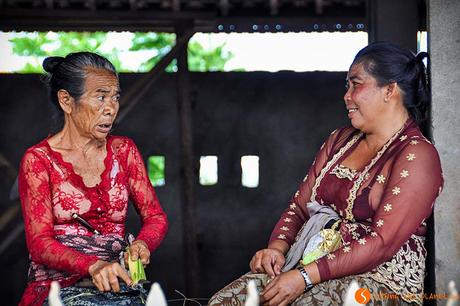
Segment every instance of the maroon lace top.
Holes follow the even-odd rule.
[[[141,218],[142,226],[137,238],[146,242],[151,252],[158,246],[167,232],[167,219],[159,203],[153,188],[148,178],[141,154],[131,139],[125,137],[109,136],[106,143],[107,155],[104,161],[105,167],[100,183],[91,187],[85,185],[81,176],[76,173],[70,163],[66,162],[58,152],[52,150],[46,139],[27,150],[21,162],[19,177],[19,189],[25,226],[26,240],[32,263],[46,266],[50,269],[59,270],[75,274],[73,281],[88,275],[88,268],[98,260],[97,256],[85,254],[64,245],[55,239],[55,235],[72,234],[87,236],[93,234],[74,220],[71,215],[77,213],[89,222],[102,235],[124,237],[128,198],[132,200]],[[30,281],[21,301],[23,305],[36,304],[38,295],[43,296],[43,290],[48,291],[51,280],[38,282]],[[71,283],[60,284],[63,286],[70,285]]]
[[[443,182],[440,161],[436,149],[421,133],[418,127],[412,120],[408,120],[402,129],[395,134],[363,169],[351,170],[340,163],[352,152],[365,135],[352,128],[344,128],[334,131],[321,148],[307,175],[273,230],[270,241],[277,239],[292,244],[300,228],[309,218],[305,203],[315,200],[322,204],[331,206],[345,221],[341,223],[342,247],[317,261],[321,282],[349,275],[363,274],[383,283],[405,300],[422,304],[426,251],[424,247],[424,238],[426,231],[426,220],[431,214],[434,202],[441,190]]]

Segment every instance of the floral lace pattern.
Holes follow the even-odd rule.
[[[347,179],[351,181],[354,179],[358,172],[357,170],[346,167],[341,164],[337,164],[332,170],[330,173],[335,175],[337,178],[342,179]]]
[[[410,240],[406,242],[394,256],[391,260],[385,262],[380,265],[371,272],[363,274],[363,276],[368,276],[377,281],[386,285],[403,299],[408,302],[413,302],[422,305],[423,303],[425,268],[426,252],[424,245],[424,238],[412,235]]]
[[[76,222],[71,215],[76,212],[103,235],[115,235],[123,237],[125,230],[124,226],[128,205],[128,197],[132,200],[141,218],[142,226],[137,238],[146,242],[151,252],[159,245],[167,230],[167,220],[150,182],[140,153],[130,138],[109,136],[106,143],[107,153],[104,162],[105,167],[99,184],[89,187],[84,184],[82,177],[75,173],[72,165],[64,160],[59,152],[53,151],[46,140],[27,150],[21,162],[19,177],[19,188],[24,220],[27,244],[33,264],[44,265],[49,268],[83,276],[87,275],[89,266],[97,261],[99,256],[86,254],[63,244],[56,239],[56,235],[73,234],[88,236],[94,235]],[[33,290],[26,290],[23,300],[24,304],[33,299]]]

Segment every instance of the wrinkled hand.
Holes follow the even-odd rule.
[[[250,262],[250,268],[253,273],[264,273],[268,274],[272,278],[280,274],[281,273],[281,269],[285,262],[285,258],[282,252],[277,249],[268,248],[257,251],[253,257]]]
[[[149,264],[150,260],[150,252],[145,242],[141,240],[136,240],[135,239],[129,248],[131,256],[131,260],[135,261],[140,257],[141,261],[144,266]],[[128,252],[125,252],[124,256],[125,266],[128,266]]]
[[[287,305],[291,303],[304,292],[305,288],[305,283],[299,271],[297,270],[292,270],[287,272],[286,272],[279,275],[268,283],[264,290],[261,294],[260,303],[264,305]]]
[[[110,291],[112,290],[116,292],[120,292],[120,287],[118,278],[122,279],[128,286],[131,286],[133,282],[129,276],[126,270],[117,262],[109,262],[98,260],[97,262],[90,266],[88,272],[92,277],[92,281],[100,291]]]

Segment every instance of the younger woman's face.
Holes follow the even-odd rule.
[[[384,102],[386,91],[385,86],[381,87],[378,86],[377,81],[373,76],[366,72],[362,64],[358,63],[351,66],[347,76],[347,86],[348,88],[344,96],[345,103],[349,118],[353,127],[357,128],[364,132],[370,131],[379,124],[380,117],[385,110],[385,102]]]

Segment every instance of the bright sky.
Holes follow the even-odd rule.
[[[205,47],[214,48],[225,43],[224,51],[231,52],[235,56],[225,65],[225,72],[240,68],[250,71],[277,71],[281,70],[304,71],[347,71],[356,53],[368,43],[368,36],[366,32],[314,32],[312,33],[229,33],[196,33],[191,40],[197,41]],[[156,51],[128,51],[134,34],[127,32],[109,32],[107,41],[100,47],[105,50],[110,50],[114,47],[125,51],[121,52],[120,56],[125,66],[134,70],[144,61],[156,53]],[[0,72],[10,72],[22,68],[26,61],[41,62],[42,59],[16,56],[12,54],[10,39],[16,35],[32,35],[24,33],[8,33],[0,32]]]
[[[229,34],[223,33],[211,34],[198,33],[192,38],[198,41],[204,46],[215,47],[224,43],[226,48],[236,56],[225,65],[225,70],[229,71],[243,67],[246,71],[277,71],[281,70],[304,71],[313,71],[317,70],[328,71],[347,71],[354,57],[359,50],[368,44],[368,36],[366,32],[327,32],[317,33],[233,33]]]

